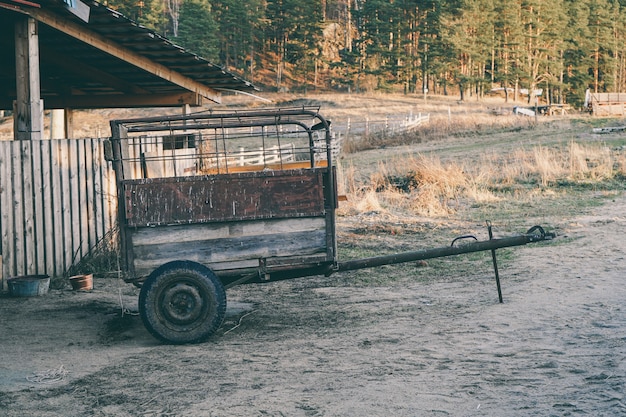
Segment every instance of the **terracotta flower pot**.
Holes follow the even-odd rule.
[[[93,288],[93,274],[86,274],[84,275],[78,275],[70,277],[69,280],[73,290],[78,291],[91,291]]]

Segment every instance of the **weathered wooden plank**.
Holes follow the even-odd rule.
[[[150,137],[151,147],[146,153],[147,173],[147,178],[158,178],[170,176],[173,176],[173,169],[164,156],[163,147],[156,137]]]
[[[14,211],[12,178],[13,148],[10,143],[5,143],[0,148],[0,222],[0,253],[2,253],[2,263],[0,267],[2,271],[2,289],[7,291],[7,286],[5,278],[8,278],[14,272],[13,267],[15,258],[14,254],[12,234],[13,224],[13,215]]]
[[[66,265],[70,265],[74,263],[74,259],[80,255],[80,222],[79,211],[80,199],[79,195],[80,191],[78,179],[78,146],[76,141],[69,140],[68,143],[68,181],[62,192],[70,196],[69,203],[64,209],[66,213],[66,217],[68,221],[69,227],[67,230],[70,234],[69,237],[71,258],[66,260]]]
[[[19,271],[20,275],[29,273],[29,271],[35,271],[35,262],[36,258],[35,245],[34,220],[33,170],[32,151],[33,145],[33,141],[20,141],[20,157],[22,166],[21,177],[22,181],[21,188],[23,201],[21,214],[22,234],[17,237],[21,238],[24,249],[24,258],[23,269]]]
[[[255,259],[235,261],[215,262],[206,265],[219,275],[235,275],[243,273],[248,273],[254,270],[260,271],[265,268],[268,272],[287,269],[302,269],[311,266],[329,262],[329,259],[323,254],[308,255],[289,257],[277,257],[265,259],[265,266],[261,266],[260,259]],[[135,262],[135,278],[140,278],[148,276],[153,270],[166,263],[160,260],[144,260],[140,259]]]
[[[78,200],[76,196],[76,191],[77,161],[76,142],[68,139],[66,152],[64,156],[64,163],[63,167],[64,179],[62,192],[63,196],[64,232],[65,236],[64,245],[64,250],[65,256],[64,263],[67,267],[72,264],[78,249],[78,219],[76,215],[78,204]]]
[[[90,201],[91,205],[90,210],[93,221],[91,237],[96,244],[101,240],[105,232],[103,229],[103,219],[104,209],[102,189],[102,168],[101,157],[102,151],[100,147],[101,141],[97,140],[90,140],[91,156],[91,163],[92,179],[91,187],[92,198]]]
[[[105,196],[106,214],[106,231],[114,229],[117,225],[117,210],[118,204],[115,174],[113,168],[113,163],[109,161],[104,161],[106,169],[103,169],[103,185],[104,187],[103,192]]]
[[[24,233],[23,210],[24,200],[22,190],[22,181],[18,179],[23,179],[22,171],[21,142],[14,142],[15,145],[12,150],[13,156],[11,163],[11,170],[9,174],[11,181],[11,195],[12,221],[8,224],[10,241],[8,253],[13,253],[14,258],[11,267],[10,275],[20,275],[24,271],[25,263],[25,254],[23,242]]]
[[[53,205],[52,212],[54,213],[53,220],[54,239],[53,248],[55,267],[55,275],[61,275],[61,271],[65,270],[65,240],[64,205],[64,195],[62,191],[64,183],[63,176],[65,170],[64,159],[67,159],[67,141],[60,140],[58,141],[53,141],[52,152],[52,171],[53,175],[52,184],[53,189],[52,192]]]
[[[129,160],[135,155],[131,155],[132,139],[121,139],[120,142],[121,160],[123,174],[124,178],[137,178],[133,172],[133,167]]]
[[[45,237],[45,199],[43,178],[42,141],[33,141],[31,146],[32,176],[32,192],[33,216],[32,214],[33,232],[33,253],[32,270],[36,274],[43,274],[47,273],[46,268]]]
[[[211,176],[182,177],[167,179],[147,179],[139,181],[129,181],[125,183],[126,218],[128,226],[141,226],[270,218],[301,217],[321,216],[325,213],[323,193],[322,170],[293,170],[246,173]]]
[[[49,140],[40,142],[41,151],[42,200],[43,202],[42,208],[43,212],[43,224],[41,228],[43,234],[40,238],[43,248],[43,261],[45,273],[51,276],[56,276],[56,268],[54,256],[54,238],[55,234],[54,221],[54,210],[53,181],[54,177],[53,172],[53,142]]]
[[[88,253],[89,249],[96,246],[97,240],[97,234],[95,222],[96,217],[93,210],[95,204],[94,183],[95,185],[92,139],[86,139],[81,141],[84,155],[84,169],[82,171],[84,175],[81,181],[84,185],[84,192],[83,205],[84,226],[82,230],[83,251],[83,255]]]
[[[141,138],[128,138],[128,164],[130,168],[131,178],[135,179],[139,179],[143,178],[142,168],[140,162],[141,158],[141,154],[140,147],[142,142]],[[126,170],[125,172],[125,179],[126,177]]]
[[[77,209],[76,213],[78,221],[78,248],[79,259],[88,252],[89,248],[88,233],[89,235],[89,215],[87,195],[88,181],[86,165],[85,146],[85,141],[75,141],[76,145],[77,161],[78,165],[76,171],[77,174],[75,178],[76,190],[78,191],[77,196],[78,205],[74,207]]]
[[[97,168],[99,180],[99,186],[97,190],[98,197],[100,201],[100,207],[96,208],[99,213],[99,219],[101,231],[100,238],[104,237],[115,228],[116,224],[117,204],[116,188],[115,177],[111,162],[105,160],[104,153],[104,149],[103,140],[97,142],[97,152],[96,152],[98,164]]]
[[[270,235],[251,236],[204,240],[192,242],[175,242],[152,245],[133,245],[135,261],[157,261],[161,263],[182,258],[207,264],[218,262],[241,260],[249,260],[273,257],[286,257],[318,254],[326,251],[324,231],[316,231],[312,232],[282,233]]]
[[[191,242],[178,242],[155,245],[134,245],[134,269],[136,277],[146,276],[161,265],[171,261],[184,259],[201,263],[218,272],[231,272],[244,269],[260,268],[262,258],[268,267],[277,268],[287,266],[291,268],[312,264],[329,261],[325,253],[323,231],[312,232],[291,233],[239,238],[230,238]]]
[[[137,228],[132,231],[133,244],[137,245],[164,244],[172,242],[192,242],[235,237],[245,237],[263,235],[270,235],[282,233],[325,231],[325,218],[314,218],[273,219],[250,221],[183,225],[149,228]]]
[[[278,266],[283,267],[288,267],[296,269],[305,265],[310,264],[320,263],[327,262],[331,260],[326,254],[315,254],[313,255],[294,256],[288,257],[271,257],[265,259],[265,266],[270,269]]]
[[[16,21],[15,27],[15,53],[16,85],[16,99],[14,106],[14,129],[16,138],[20,140],[28,140],[41,139],[44,127],[43,118],[43,104],[41,100],[40,90],[39,53],[38,22],[31,17],[23,16]]]
[[[259,268],[260,264],[259,259],[253,259],[249,260],[232,261],[220,262],[216,262],[209,264],[205,264],[217,273],[228,273],[236,271],[255,269]],[[140,278],[148,276],[153,271],[163,264],[172,260],[179,260],[177,259],[173,258],[167,261],[157,260],[148,260],[142,259],[136,260],[134,266],[135,274],[134,278]]]
[[[117,204],[116,185],[114,171],[112,167],[112,162],[105,160],[104,153],[104,146],[103,141],[98,141],[99,150],[97,154],[99,158],[99,164],[100,186],[99,193],[101,196],[102,202],[100,218],[102,230],[102,236],[104,237],[116,227],[117,223],[116,217],[117,213]]]

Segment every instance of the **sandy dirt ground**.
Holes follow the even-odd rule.
[[[438,273],[427,280],[396,279],[390,285],[338,285],[335,276],[306,278],[262,285],[243,286],[229,290],[228,318],[216,336],[205,344],[180,346],[161,345],[147,333],[137,315],[137,289],[114,279],[96,279],[92,293],[77,293],[68,289],[52,290],[44,297],[18,299],[0,297],[0,415],[9,417],[40,416],[568,416],[626,416],[626,197],[617,197],[612,201],[564,224],[556,241],[517,248],[501,272],[505,303],[499,305],[491,270],[469,267],[461,274]],[[403,270],[387,267],[371,270],[371,274],[393,274]],[[349,282],[350,274],[342,274],[340,282]]]

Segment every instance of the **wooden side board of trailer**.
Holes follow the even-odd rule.
[[[199,223],[223,221],[325,216],[324,181],[325,170],[318,169],[281,171],[265,171],[219,175],[130,180],[124,181],[125,217],[127,226],[132,227]]]
[[[219,275],[263,267],[267,268],[269,273],[273,268],[294,264],[309,265],[327,261],[326,221],[323,217],[306,218],[274,219],[151,227],[131,229],[129,235],[133,248],[135,276],[145,276],[162,264],[182,258],[200,263],[209,267]]]

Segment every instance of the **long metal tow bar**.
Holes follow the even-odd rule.
[[[338,263],[335,272],[347,271],[416,261],[484,251],[491,251],[498,293],[499,302],[503,303],[501,287],[496,255],[496,249],[518,246],[554,239],[557,234],[550,232],[546,232],[542,226],[533,226],[524,234],[502,238],[494,238],[491,224],[488,220],[487,224],[489,240],[479,241],[474,235],[466,235],[455,238],[449,246],[415,251],[411,251],[388,255],[352,260]],[[458,244],[456,243],[471,240],[469,243]]]

